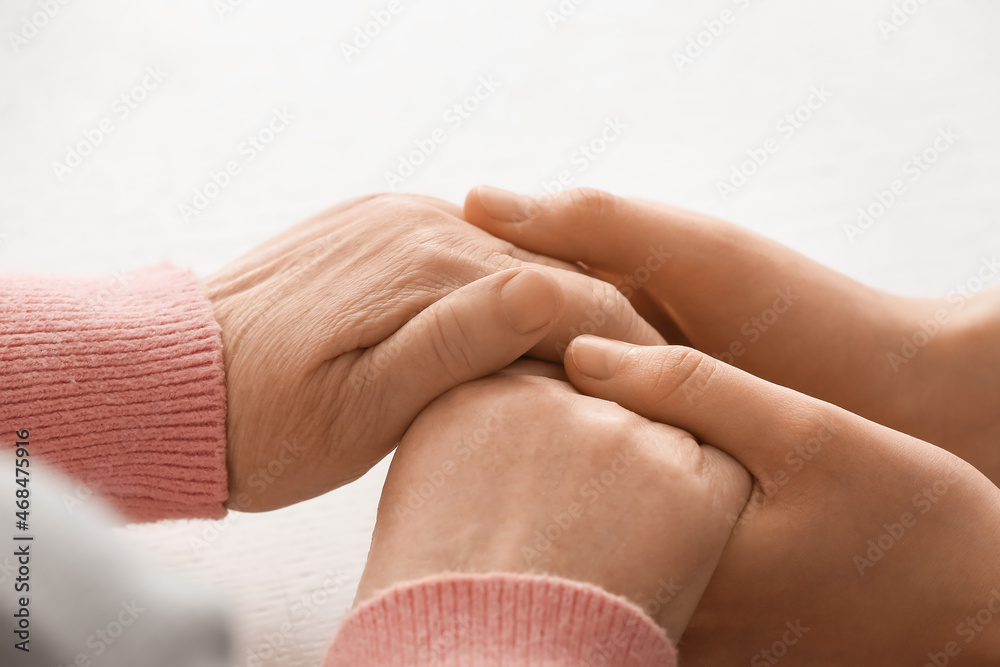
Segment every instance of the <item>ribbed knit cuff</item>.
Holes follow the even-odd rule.
[[[454,575],[404,584],[389,590],[354,610],[344,621],[326,659],[325,667],[484,666],[556,666],[675,667],[676,653],[663,631],[634,604],[587,584],[549,577],[513,575]]]
[[[131,520],[149,521],[170,518],[215,518],[223,515],[227,496],[225,376],[220,332],[202,285],[192,274],[164,265],[108,281],[47,277],[0,277],[0,446],[13,447],[17,431],[30,431],[30,456],[50,463],[84,483],[75,500],[84,502],[91,492],[106,497]]]

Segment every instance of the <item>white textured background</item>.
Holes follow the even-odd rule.
[[[868,283],[908,293],[945,294],[1000,247],[1000,39],[1000,3],[990,0],[690,1],[587,0],[553,30],[546,16],[559,0],[464,3],[441,0],[398,0],[402,9],[353,62],[347,63],[340,45],[389,1],[327,2],[244,0],[220,18],[221,0],[73,0],[16,49],[10,40],[39,9],[38,0],[4,0],[0,25],[0,270],[108,276],[167,258],[205,275],[282,229],[338,200],[386,188],[384,173],[436,127],[447,127],[447,139],[401,188],[461,201],[468,187],[482,181],[533,192],[567,168],[575,185],[592,185],[703,210],[746,224]],[[287,621],[293,625],[264,665],[317,665],[362,571],[384,464],[360,482],[305,505],[264,516],[236,515],[221,524],[185,523],[129,528],[128,536],[171,567],[215,582],[234,604],[240,665]],[[237,151],[241,142],[284,105],[296,119],[188,226],[178,207]],[[951,126],[960,138],[864,235],[850,243],[843,225],[902,173],[906,160],[930,146],[938,129]],[[780,137],[779,149],[736,195],[723,202],[715,184],[769,136]],[[114,118],[114,131],[72,172],[60,179],[52,167],[104,117]],[[672,55],[728,7],[735,18],[693,63],[679,70]],[[833,95],[789,140],[780,136],[774,124],[823,84]],[[492,76],[501,85],[458,129],[442,119],[449,106],[473,92],[480,76]],[[609,117],[629,126],[584,172],[573,163],[574,152],[597,135]],[[151,65],[168,75],[124,121],[113,113],[113,101],[136,85]],[[302,597],[322,591],[328,571],[347,580],[304,619]],[[898,3],[919,9],[886,39],[877,28]],[[206,540],[195,550],[190,537]]]

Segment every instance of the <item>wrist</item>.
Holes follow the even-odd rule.
[[[432,663],[480,664],[485,656],[501,654],[513,664],[653,666],[675,667],[676,654],[667,636],[639,607],[596,586],[557,577],[495,573],[491,574],[448,574],[405,582],[383,591],[353,610],[342,624],[325,663],[328,667],[363,664],[399,664],[432,648]]]

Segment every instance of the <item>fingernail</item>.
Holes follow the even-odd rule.
[[[501,289],[501,298],[504,311],[512,327],[521,334],[527,334],[537,330],[550,323],[557,315],[560,300],[558,291],[552,280],[539,270],[523,270],[505,283]]]
[[[483,208],[488,215],[499,222],[520,222],[530,219],[533,201],[530,197],[488,186],[478,186],[475,191]]]
[[[591,378],[599,380],[607,380],[614,376],[622,357],[629,346],[619,342],[592,336],[582,336],[574,339],[571,344],[570,351],[573,363],[581,373]]]

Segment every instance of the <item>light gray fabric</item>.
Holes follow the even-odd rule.
[[[15,484],[14,459],[7,454],[0,458],[0,540],[0,614],[4,620],[0,626],[0,666],[35,667],[77,666],[86,667],[222,667],[227,664],[229,633],[222,606],[211,592],[201,589],[147,563],[112,530],[119,522],[113,513],[94,496],[82,500],[76,483],[31,461],[28,531],[16,529],[15,491],[24,487]],[[16,649],[15,617],[20,596],[29,598],[29,654]],[[14,552],[28,544],[30,580],[19,582],[19,558]],[[17,583],[30,585],[29,592],[15,592]],[[33,541],[14,541],[14,537],[33,536]]]

